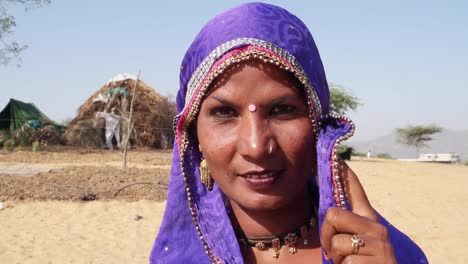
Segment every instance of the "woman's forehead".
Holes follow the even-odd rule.
[[[214,93],[217,94],[229,94],[228,89],[236,90],[237,89],[242,90],[242,88],[263,88],[268,82],[269,88],[275,88],[286,87],[294,90],[304,96],[303,90],[304,88],[300,81],[291,73],[281,69],[278,66],[255,59],[244,61],[232,65],[214,80],[208,91],[208,96]],[[272,84],[275,87],[271,87]]]

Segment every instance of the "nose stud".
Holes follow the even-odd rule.
[[[252,104],[251,103],[248,107],[248,109],[250,112],[254,112],[256,110],[256,106]]]
[[[271,155],[273,150],[273,146],[270,140],[269,144],[269,148],[268,155]]]

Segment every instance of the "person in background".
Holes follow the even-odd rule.
[[[105,136],[106,144],[109,150],[113,151],[113,146],[112,139],[115,138],[118,148],[121,148],[120,131],[120,126],[121,116],[117,114],[116,113],[116,109],[112,108],[110,113],[102,112],[98,112],[96,113],[96,117],[105,119]]]

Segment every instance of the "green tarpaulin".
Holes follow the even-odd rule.
[[[125,97],[127,97],[129,96],[129,92],[123,88],[119,86],[112,88],[103,94],[108,94],[112,95],[114,93],[118,93],[116,94],[120,95],[124,94]]]
[[[52,124],[58,127],[63,127],[63,126],[53,121],[44,114],[32,103],[25,103],[14,99],[10,99],[9,103],[5,107],[0,113],[0,130],[8,130],[12,131],[22,127],[24,125],[28,125],[37,128],[47,124]]]

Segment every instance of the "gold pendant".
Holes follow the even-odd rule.
[[[288,251],[290,254],[295,254],[297,252],[297,248],[295,246],[291,246]]]
[[[260,250],[265,250],[266,247],[264,243],[260,242],[259,242],[255,244],[255,247]]]
[[[285,243],[289,248],[288,252],[291,254],[295,254],[297,251],[296,244],[297,240],[297,236],[296,233],[288,233],[284,238]]]
[[[274,253],[273,257],[275,258],[279,258],[279,251],[281,248],[281,243],[279,238],[276,238],[272,240],[272,246],[274,250]]]

